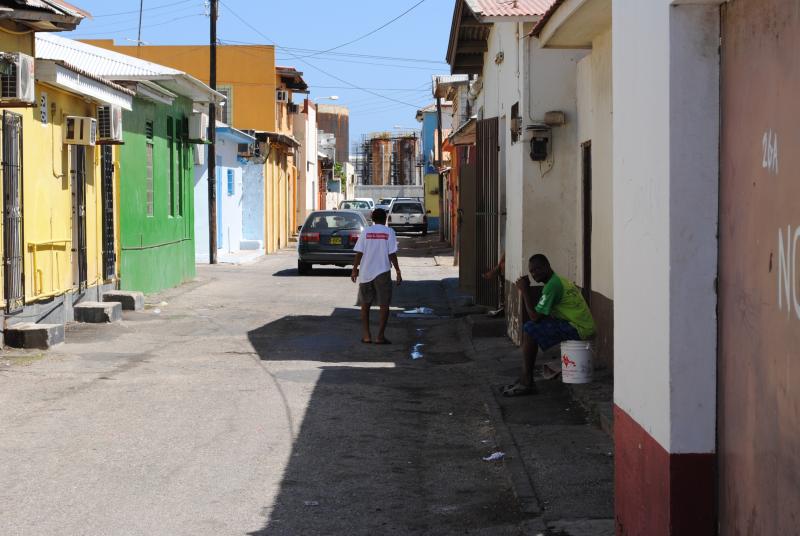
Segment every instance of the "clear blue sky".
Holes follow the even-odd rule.
[[[223,42],[241,42],[279,45],[276,54],[278,64],[294,66],[303,72],[314,99],[335,95],[341,97],[336,103],[350,108],[351,142],[359,139],[362,133],[383,130],[392,130],[394,126],[419,128],[415,118],[416,109],[432,101],[430,90],[431,75],[449,72],[444,59],[455,0],[424,0],[417,6],[420,0],[288,0],[220,0],[219,39]],[[209,27],[203,0],[144,0],[142,40],[149,44],[204,44],[209,40]],[[120,44],[133,44],[137,37],[139,0],[69,0],[92,14],[95,19],[84,21],[75,32],[63,34],[68,37],[113,38]],[[314,51],[325,51],[360,37],[380,27],[413,7],[410,12],[366,38],[324,54]],[[349,84],[368,89],[373,93],[351,88]]]

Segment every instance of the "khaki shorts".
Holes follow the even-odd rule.
[[[390,305],[392,297],[392,287],[391,272],[388,271],[381,274],[371,281],[367,283],[363,283],[359,284],[358,297],[358,304],[361,305],[365,304],[382,306],[386,306]]]

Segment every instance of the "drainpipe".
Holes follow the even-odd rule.
[[[438,166],[437,164],[438,172],[439,210],[439,237],[440,241],[444,241],[444,226],[441,224],[444,216],[444,198],[443,194],[444,186],[444,176],[442,172],[443,162],[443,141],[442,118],[441,97],[437,97],[436,104],[437,109],[438,137]]]

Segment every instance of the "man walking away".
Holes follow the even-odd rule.
[[[402,279],[397,256],[397,241],[395,231],[386,226],[387,212],[382,209],[375,209],[372,213],[373,224],[365,229],[360,236],[354,248],[356,255],[351,275],[351,281],[359,283],[358,302],[361,308],[362,332],[361,343],[392,344],[385,336],[385,330],[389,315],[389,311],[392,295],[391,266],[393,265],[396,271],[397,285],[401,285]],[[373,342],[370,329],[370,309],[374,302],[380,309],[380,320],[377,337]]]
[[[579,289],[570,281],[554,273],[547,258],[538,253],[529,259],[529,271],[535,282],[544,284],[544,287],[531,287],[529,276],[522,276],[516,282],[516,286],[520,293],[525,311],[529,320],[523,325],[523,358],[522,375],[516,383],[504,387],[503,395],[512,397],[534,394],[536,390],[533,378],[533,369],[539,346],[545,350],[563,341],[572,340],[586,340],[595,334],[595,324],[590,311]]]

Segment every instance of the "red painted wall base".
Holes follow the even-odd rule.
[[[716,534],[715,454],[670,454],[634,420],[626,412],[615,406],[614,411],[615,459],[615,511],[617,536],[711,536]]]

